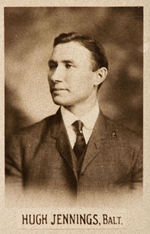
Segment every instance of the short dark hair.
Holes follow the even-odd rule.
[[[86,35],[84,35],[74,32],[70,32],[68,33],[63,33],[59,35],[59,36],[55,38],[54,43],[54,47],[58,45],[59,44],[65,43],[73,41],[79,42],[79,43],[90,51],[93,59],[94,60],[93,71],[95,71],[100,68],[102,67],[106,67],[108,70],[108,62],[107,58],[105,54],[105,51],[102,45],[95,40]]]

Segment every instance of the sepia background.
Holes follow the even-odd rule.
[[[56,112],[58,106],[54,105],[51,98],[47,79],[48,69],[47,62],[51,54],[54,37],[63,32],[76,31],[87,34],[94,37],[104,45],[109,62],[109,73],[107,79],[100,89],[100,95],[99,99],[101,108],[105,115],[113,119],[121,119],[124,125],[137,132],[138,135],[142,136],[143,96],[143,90],[142,86],[143,78],[143,7],[6,7],[4,12],[5,46],[5,82],[6,86],[5,95],[6,106],[5,104],[6,141],[9,135],[17,131],[21,128],[36,122],[47,116]]]

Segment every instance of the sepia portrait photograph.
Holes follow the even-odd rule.
[[[57,207],[121,207],[132,206],[135,200],[141,203],[143,191],[143,64],[143,7],[4,7],[4,29],[5,81],[5,190],[6,206],[30,207],[34,206],[45,207],[53,206]]]

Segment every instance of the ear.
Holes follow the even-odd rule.
[[[107,76],[108,71],[107,68],[103,67],[100,68],[96,71],[95,76],[94,85],[97,86],[102,83],[103,83]]]

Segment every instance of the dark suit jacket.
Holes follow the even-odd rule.
[[[25,190],[38,191],[42,191],[54,194],[57,192],[62,194],[63,192],[77,196],[90,192],[92,193],[96,192],[101,193],[111,191],[120,190],[126,187],[130,190],[135,188],[135,185],[142,182],[142,147],[141,140],[131,131],[117,123],[108,119],[101,112],[98,118],[92,134],[89,141],[82,165],[80,174],[78,178],[75,159],[73,152],[70,146],[66,130],[61,115],[61,114],[59,109],[56,114],[45,119],[23,130],[12,138],[10,145],[6,145],[6,180],[8,184],[20,184]]]

